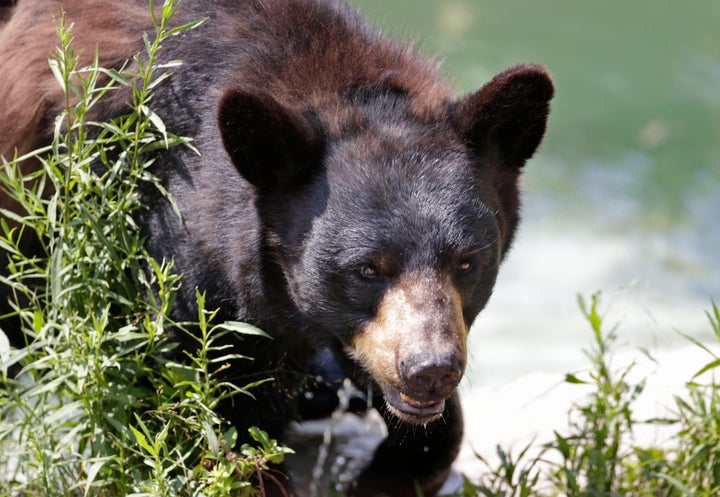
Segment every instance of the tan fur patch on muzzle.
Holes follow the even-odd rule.
[[[449,276],[433,274],[409,273],[401,277],[387,291],[378,307],[375,318],[367,323],[355,336],[348,351],[371,375],[378,384],[386,383],[400,390],[402,382],[400,370],[401,362],[420,354],[454,354],[465,368],[467,353],[467,340],[469,325],[464,321],[461,298]]]

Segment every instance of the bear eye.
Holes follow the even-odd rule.
[[[458,263],[456,267],[456,271],[460,273],[466,273],[470,271],[473,267],[473,263],[469,260],[463,260]]]
[[[360,275],[365,279],[373,279],[378,278],[381,274],[378,268],[374,266],[370,265],[365,265],[360,268]]]

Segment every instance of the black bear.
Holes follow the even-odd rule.
[[[184,2],[174,21],[184,23],[208,16],[206,23],[169,41],[163,53],[167,60],[183,60],[183,65],[155,91],[154,109],[174,132],[193,138],[202,155],[178,149],[158,153],[155,169],[180,208],[182,220],[159,194],[146,200],[151,207],[138,221],[148,235],[149,250],[158,259],[173,257],[184,284],[173,313],[181,321],[196,317],[194,288],[207,292],[207,307],[221,309],[221,318],[247,321],[269,332],[276,340],[237,344],[256,359],[252,368],[286,372],[250,399],[223,406],[221,412],[244,433],[246,427],[258,423],[278,438],[297,409],[290,400],[304,369],[321,347],[331,350],[345,372],[360,389],[369,390],[391,433],[350,492],[363,497],[375,495],[414,496],[417,484],[427,497],[437,494],[458,451],[462,435],[462,416],[456,388],[466,368],[468,328],[490,298],[501,260],[509,248],[519,219],[518,176],[544,134],[554,84],[544,69],[534,64],[518,65],[498,75],[478,91],[456,100],[434,63],[372,30],[344,0],[197,1]],[[52,18],[62,7],[75,27],[75,44],[91,54],[98,45],[102,66],[116,67],[142,48],[142,32],[153,30],[146,1],[108,2],[101,0],[20,0],[0,14],[0,154],[7,156],[50,142],[53,117],[64,102],[45,61],[56,43]],[[109,118],[127,109],[120,93],[103,103],[103,117]],[[245,363],[228,374],[246,377],[253,373]]]

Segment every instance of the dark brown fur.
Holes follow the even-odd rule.
[[[101,67],[111,68],[119,66],[137,51],[139,39],[147,28],[149,16],[146,2],[107,2],[99,0],[85,0],[65,1],[49,0],[42,2],[19,0],[11,18],[0,30],[0,74],[4,75],[0,89],[0,101],[3,105],[0,123],[0,155],[10,160],[16,152],[19,156],[48,143],[55,117],[62,111],[65,100],[61,87],[50,72],[48,59],[55,57],[58,44],[56,29],[64,10],[67,24],[75,24],[73,46],[80,52],[80,65],[89,65],[97,49]]]
[[[0,7],[0,21],[5,20],[0,26],[0,71],[2,78],[0,85],[0,157],[9,160],[26,154],[50,143],[56,118],[64,109],[65,99],[62,89],[50,70],[48,59],[57,56],[56,48],[59,44],[56,31],[64,11],[68,25],[75,24],[73,45],[80,55],[80,66],[89,65],[97,49],[100,67],[117,68],[137,51],[138,41],[150,16],[145,2],[130,3],[93,0],[58,1],[50,0],[39,2],[19,0],[15,6]],[[0,208],[18,211],[18,205],[6,195],[0,195]],[[38,167],[34,159],[23,162],[23,170],[28,173]]]

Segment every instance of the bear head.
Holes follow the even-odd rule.
[[[478,91],[456,101],[448,101],[441,116],[419,116],[413,113],[412,96],[402,89],[381,82],[352,90],[335,109],[298,109],[282,103],[265,93],[235,88],[227,90],[220,102],[218,120],[223,143],[238,171],[255,188],[257,209],[264,225],[266,245],[284,278],[289,300],[310,331],[345,354],[362,373],[359,381],[382,391],[388,409],[403,421],[420,425],[437,419],[462,377],[467,361],[467,339],[470,326],[490,297],[502,258],[511,244],[518,220],[518,182],[522,166],[537,148],[543,136],[553,90],[551,79],[541,67],[527,64],[503,72]],[[328,124],[327,112],[342,112],[346,117],[342,126]]]

